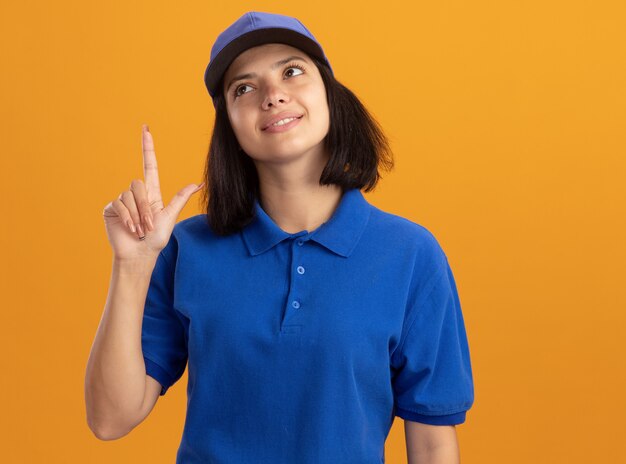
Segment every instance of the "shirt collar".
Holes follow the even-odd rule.
[[[358,188],[345,190],[339,204],[330,219],[311,232],[303,231],[291,234],[281,229],[264,210],[256,199],[254,205],[254,216],[251,223],[242,229],[242,235],[250,253],[253,257],[270,249],[285,239],[302,236],[307,237],[341,256],[347,257],[351,254],[363,232],[369,218],[371,207]]]

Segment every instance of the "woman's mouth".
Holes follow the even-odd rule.
[[[280,132],[284,132],[299,124],[300,120],[302,116],[298,117],[293,117],[285,118],[267,127],[264,131],[265,132],[275,133]]]

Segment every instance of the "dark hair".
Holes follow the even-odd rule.
[[[338,184],[344,190],[359,188],[367,192],[373,189],[381,178],[379,167],[389,172],[394,166],[393,156],[386,137],[378,123],[359,100],[355,94],[337,80],[326,65],[315,57],[311,57],[318,69],[325,85],[329,110],[329,131],[324,140],[324,145],[330,156],[319,180],[320,185]],[[219,235],[226,235],[239,231],[253,219],[254,200],[259,198],[259,183],[256,167],[252,160],[240,147],[228,118],[222,83],[220,80],[214,100],[216,116],[204,173],[206,183],[201,199],[210,227]]]

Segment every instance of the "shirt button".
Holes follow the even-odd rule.
[[[298,307],[299,309],[300,305],[299,301],[295,300],[292,302],[292,306],[297,309]]]
[[[298,240],[297,243],[299,246],[302,246],[304,242],[302,241],[304,240]]]
[[[300,274],[304,274],[305,270],[304,267],[300,266],[297,267],[297,272]]]

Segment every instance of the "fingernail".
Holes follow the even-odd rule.
[[[148,215],[146,215],[145,218],[145,220],[151,231],[154,230],[154,226],[151,217]]]
[[[136,230],[131,220],[129,220],[128,219],[127,224],[133,233],[137,232],[136,231]]]
[[[137,229],[139,232],[140,236],[144,236],[145,234],[142,227],[141,228],[141,224],[137,223],[136,225]]]

